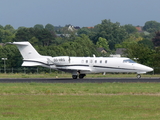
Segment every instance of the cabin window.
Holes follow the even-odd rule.
[[[102,63],[102,60],[100,60],[100,63]]]
[[[97,60],[95,60],[95,63],[97,63]]]
[[[81,63],[84,63],[84,60],[82,60]]]
[[[86,60],[86,63],[88,63],[88,60]]]
[[[107,63],[107,60],[105,60],[105,63]]]

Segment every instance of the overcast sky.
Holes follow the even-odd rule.
[[[86,26],[93,26],[101,23],[101,21],[105,19],[110,19],[112,23],[113,22],[119,22],[121,25],[130,24],[137,26],[138,25],[142,26],[146,23],[145,22],[153,20],[159,22],[160,22],[160,0],[0,0],[0,25],[4,26],[8,24],[12,25],[15,29],[22,26],[28,27],[32,27],[36,24],[43,24],[44,26],[49,23],[55,26],[64,26],[67,24],[71,24],[75,26],[85,27]]]

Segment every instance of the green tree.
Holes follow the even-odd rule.
[[[4,29],[2,25],[0,25],[0,29],[4,30],[2,29]]]
[[[131,46],[129,45],[133,45],[137,44],[136,38],[133,34],[131,35],[121,43],[120,44],[116,44],[115,47],[118,48],[127,48]]]
[[[123,42],[123,40],[127,38],[127,33],[125,29],[123,28],[125,27],[121,27],[120,24],[121,23],[115,22],[117,23],[113,23],[109,20],[102,20],[102,23],[98,25],[96,25],[94,29],[97,29],[95,30],[96,32],[94,35],[93,33],[91,37],[90,35],[90,39],[93,40],[94,44],[95,43],[97,42],[99,37],[100,37],[104,38],[108,40],[109,47],[111,50],[115,49],[115,44],[119,44],[119,43]]]
[[[159,63],[160,57],[160,47],[159,46],[155,48],[155,53],[151,56],[153,59],[153,67],[157,68],[158,67],[159,69],[160,65],[160,61]],[[160,73],[160,70],[158,69],[153,70],[157,73],[157,72]]]
[[[156,47],[160,46],[160,31],[155,32],[156,35],[155,36],[152,40],[153,43],[155,47]]]
[[[11,33],[15,33],[15,29],[10,25],[6,25],[4,28],[4,30],[10,31]]]
[[[137,32],[137,31],[136,27],[130,24],[126,25],[124,25],[124,27],[127,33],[130,34]]]
[[[97,43],[96,42],[97,47],[101,47],[109,51],[109,47],[108,42],[105,38],[99,37]]]
[[[35,34],[34,35],[37,39],[38,37],[39,43],[40,41],[43,46],[47,46],[51,45],[53,40],[54,40],[54,36],[52,36],[52,35],[48,30],[44,29],[34,29]]]
[[[147,21],[144,26],[143,29],[144,31],[151,32],[149,33],[155,32],[160,30],[160,23],[155,21]]]
[[[15,37],[14,33],[13,35],[6,36],[4,40],[1,41],[4,43],[9,42],[13,42],[13,40]]]
[[[37,24],[33,26],[35,27],[33,28],[38,29],[44,29],[44,26],[41,24]]]
[[[62,37],[56,37],[54,41],[53,42],[54,45],[59,45],[67,41],[67,40]]]
[[[52,44],[54,39],[55,39],[55,36],[52,35],[51,32],[45,29],[29,28],[20,28],[22,29],[18,29],[16,34],[15,35],[14,41],[30,41],[32,43],[38,43],[39,45],[48,46]]]
[[[0,42],[4,43],[7,42],[12,42],[14,37],[16,36],[8,30],[4,30],[0,29]]]
[[[36,38],[35,36],[33,37],[28,41],[32,44],[35,45],[39,45],[39,41],[38,38]]]
[[[10,45],[4,45],[6,46],[1,46],[0,49],[0,58],[7,58],[6,65],[7,68],[16,68],[21,66],[22,62],[22,56],[21,56],[19,51],[16,46]],[[1,62],[0,66],[1,64],[1,67],[3,67],[3,63],[2,62],[4,61],[0,61]]]
[[[149,48],[147,48],[149,47],[143,44],[130,44],[130,47],[129,45],[127,49],[126,47],[126,51],[125,51],[127,55],[127,57],[131,58],[132,59],[137,59],[137,63],[138,62],[145,65],[152,66],[153,64],[152,65],[153,61],[152,56],[154,52],[154,51]]]
[[[35,33],[33,28],[20,28],[22,29],[18,29],[15,35],[14,41],[29,41],[33,36],[34,38],[34,35]]]
[[[54,30],[54,26],[51,24],[47,24],[45,27],[45,29],[49,30],[47,31],[53,32]]]
[[[27,27],[20,26],[22,27],[18,27],[17,31],[18,30],[23,29]]]
[[[77,32],[78,35],[85,34],[86,35],[90,35],[92,31],[93,28],[90,28],[90,29],[86,27],[82,27],[84,28],[79,29]]]
[[[82,35],[78,37],[74,37],[72,41],[67,41],[57,46],[53,46],[52,44],[52,48],[54,48],[54,53],[55,51],[56,55],[60,55],[64,56],[62,55],[75,56],[92,56],[94,54],[97,56],[99,56],[99,53],[97,52],[97,48],[89,38],[89,37],[83,34],[84,35]]]
[[[0,42],[2,42],[3,38],[3,31],[5,30],[0,29]]]
[[[151,40],[147,39],[142,39],[144,40],[138,41],[138,44],[142,44],[147,46],[151,49],[155,48],[154,47],[153,42]]]

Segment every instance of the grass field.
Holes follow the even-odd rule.
[[[0,119],[5,120],[83,120],[129,120],[127,119],[136,120],[159,120],[160,116],[160,84],[154,83],[93,83],[69,83],[65,84],[59,83],[54,84],[42,83],[0,83]]]

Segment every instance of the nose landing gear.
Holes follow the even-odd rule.
[[[141,77],[141,75],[139,74],[137,74],[137,78],[140,79]]]

